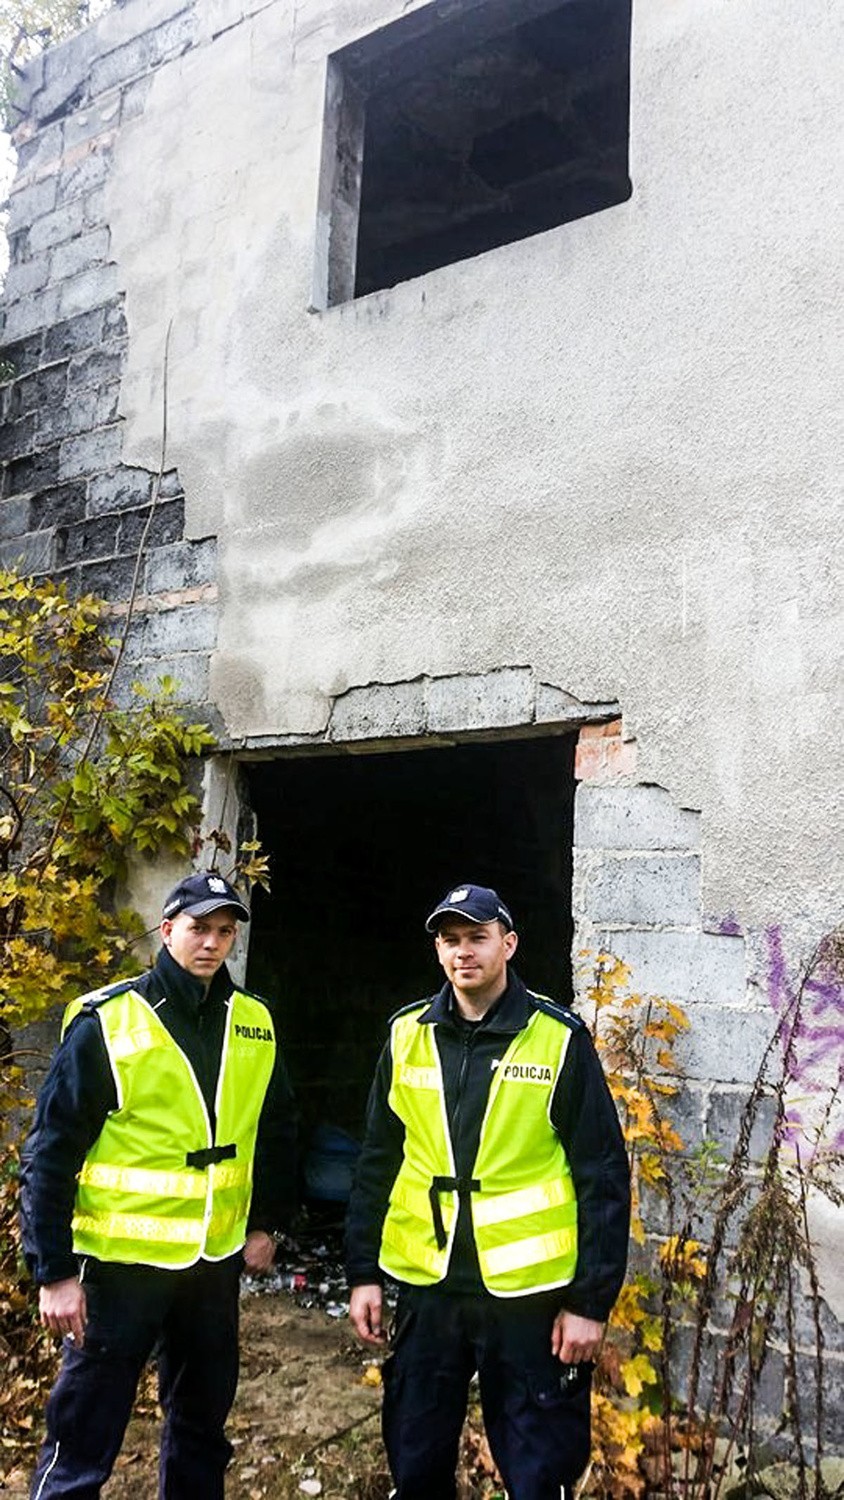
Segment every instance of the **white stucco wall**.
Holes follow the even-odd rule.
[[[158,467],[164,334],[172,318],[168,457],[186,487],[188,535],[218,535],[222,621],[211,688],[232,737],[315,732],[326,722],[331,697],[353,684],[523,664],[582,699],[618,700],[639,743],[639,772],[703,814],[704,910],[755,926],[786,920],[822,929],[840,903],[841,873],[835,648],[841,621],[835,566],[840,322],[833,212],[842,163],[834,105],[839,86],[841,7],[814,0],[634,0],[630,202],[603,213],[320,314],[310,310],[326,54],[412,8],[397,0],[199,1],[203,43],[153,75],[142,115],[121,126],[107,192],[114,253],[126,295],[131,347],[121,400],[125,462]]]

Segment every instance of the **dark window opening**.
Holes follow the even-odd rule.
[[[631,191],[628,165],[630,0],[459,0],[447,7],[434,4],[342,50],[329,60],[321,212],[328,236],[322,250],[323,304],[342,302],[626,201]]]
[[[565,1001],[571,997],[571,885],[574,736],[543,738],[400,753],[287,759],[248,766],[249,796],[257,816],[259,835],[272,860],[272,891],[254,893],[248,971],[248,987],[277,1001],[280,1036],[297,1092],[306,1144],[319,1125],[337,1126],[360,1138],[368,1088],[390,1015],[399,1007],[437,991],[443,979],[423,920],[448,888],[468,879],[495,886],[512,906],[521,940],[515,966],[527,984]]]

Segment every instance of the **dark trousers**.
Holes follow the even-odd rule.
[[[390,1354],[384,1365],[383,1433],[398,1500],[455,1500],[459,1439],[465,1417],[470,1379],[477,1370],[485,1426],[490,1446],[510,1500],[561,1500],[585,1468],[589,1458],[591,1366],[584,1366],[573,1380],[551,1353],[551,1329],[560,1298],[545,1295],[500,1300],[487,1294],[451,1295],[436,1289],[401,1288]]]
[[[32,1500],[97,1500],[117,1457],[130,1415],[140,1374],[150,1355],[155,1351],[164,1424],[159,1470],[159,1497],[168,1500],[223,1500],[225,1470],[233,1450],[224,1435],[225,1422],[235,1395],[238,1373],[238,1299],[241,1256],[216,1263],[202,1261],[187,1270],[172,1271],[87,1261],[85,1269],[88,1320],[83,1348],[64,1340],[62,1364],[46,1408],[47,1435],[40,1452],[31,1490]]]

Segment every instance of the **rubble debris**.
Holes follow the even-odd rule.
[[[299,1306],[310,1308],[319,1308],[335,1318],[346,1317],[349,1304],[348,1287],[342,1260],[342,1231],[338,1225],[320,1226],[312,1225],[305,1221],[294,1234],[280,1237],[273,1270],[267,1275],[259,1276],[243,1275],[241,1282],[241,1295],[272,1295],[285,1292],[293,1296]]]

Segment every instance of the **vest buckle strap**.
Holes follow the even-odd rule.
[[[436,1240],[438,1249],[442,1250],[446,1248],[447,1242],[440,1201],[440,1192],[455,1192],[461,1197],[481,1190],[480,1180],[464,1176],[459,1177],[433,1176],[429,1190],[429,1197]]]
[[[235,1158],[237,1153],[237,1147],[235,1143],[225,1145],[215,1146],[186,1153],[186,1165],[202,1169],[226,1160]]]

